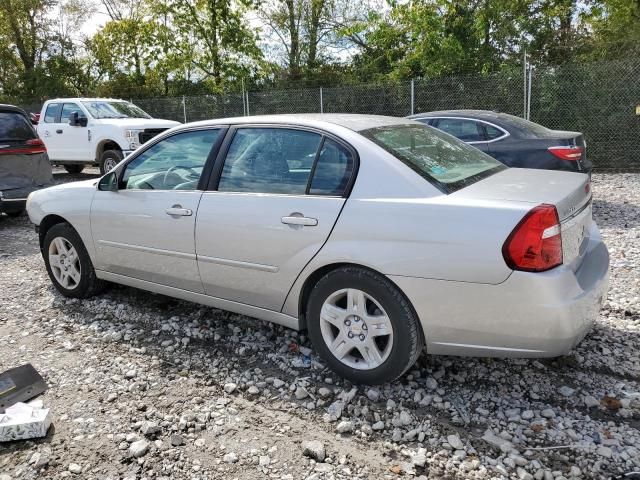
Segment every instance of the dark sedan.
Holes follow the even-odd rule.
[[[44,144],[38,137],[27,114],[18,107],[0,104],[0,213],[5,213],[11,216],[18,216],[24,211],[27,197],[32,191],[53,184],[52,171]]]
[[[481,110],[446,110],[414,115],[410,117],[450,134],[483,151],[510,167],[515,167],[560,170],[590,173],[592,169],[592,163],[586,158],[586,146],[583,135],[579,132],[552,130],[530,121],[507,114]]]

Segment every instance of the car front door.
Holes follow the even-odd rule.
[[[203,194],[198,211],[196,230],[196,247],[199,269],[207,295],[280,312],[290,288],[301,271],[319,250],[327,239],[343,207],[348,186],[354,171],[355,153],[338,141],[316,132],[291,128],[245,126],[229,132],[232,138],[227,147],[225,158],[221,155],[216,168],[220,173],[213,177],[213,190]]]
[[[90,147],[91,142],[91,138],[89,134],[89,127],[77,125],[73,126],[69,124],[70,116],[77,111],[79,118],[87,118],[86,114],[78,104],[65,102],[62,106],[60,118],[59,122],[56,126],[56,136],[61,139],[61,143],[63,159],[70,160],[84,161],[88,160],[87,156],[87,152],[93,152],[93,148]]]
[[[194,235],[196,214],[202,194],[200,180],[210,155],[214,155],[224,128],[204,128],[180,132],[162,139],[131,159],[120,171],[117,191],[97,191],[92,202],[91,213],[91,225],[96,253],[96,268],[121,275],[199,293],[203,292],[196,261]]]

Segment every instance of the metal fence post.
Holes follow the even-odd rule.
[[[531,100],[532,78],[533,73],[533,69],[531,65],[529,65],[529,79],[527,95],[527,106],[526,119],[530,121]]]
[[[413,115],[414,113],[415,94],[414,87],[414,79],[411,79],[411,96],[410,94],[411,99],[410,102],[411,100],[410,114]]]
[[[524,49],[523,60],[523,67],[524,79],[523,86],[524,84],[523,99],[524,104],[523,109],[523,118],[527,119],[527,104],[528,106],[527,97],[527,56],[526,49]]]
[[[246,104],[247,116],[250,116],[249,103],[249,93],[247,89],[246,94]]]
[[[184,123],[187,123],[186,103],[186,98],[183,94],[182,100],[183,110]]]
[[[320,113],[323,113],[323,91],[322,87],[319,88],[320,102]]]

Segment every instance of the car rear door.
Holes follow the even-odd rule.
[[[196,262],[194,236],[196,214],[202,194],[200,181],[210,156],[214,155],[225,128],[209,128],[180,131],[153,144],[132,158],[119,172],[118,191],[96,191],[91,208],[91,225],[96,253],[96,269],[198,293],[204,292]]]
[[[64,143],[62,135],[58,133],[60,122],[60,115],[62,107],[62,102],[48,103],[43,116],[40,120],[37,127],[37,131],[40,137],[44,142],[47,148],[49,159],[53,161],[61,160],[65,160],[64,155]]]
[[[198,265],[205,291],[208,295],[270,310],[280,311],[291,286],[304,267],[320,249],[327,239],[342,209],[355,168],[356,156],[354,151],[344,144],[319,132],[280,126],[241,126],[230,131],[217,163],[217,173],[212,180],[211,189],[203,194],[198,210],[195,239]]]

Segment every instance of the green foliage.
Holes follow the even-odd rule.
[[[0,0],[0,94],[5,101],[35,101],[54,96],[95,94],[129,98],[238,92],[244,87],[252,90],[314,86],[328,87],[357,82],[395,82],[412,78],[505,72],[521,63],[524,48],[535,65],[558,66],[577,61],[618,58],[631,52],[640,53],[640,0],[368,0],[364,3],[337,0],[101,0],[100,9],[112,18],[90,38],[83,38],[78,28],[94,10],[84,0]]]

